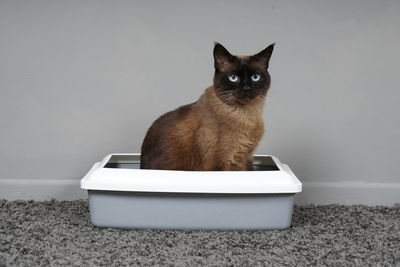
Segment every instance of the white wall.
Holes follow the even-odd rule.
[[[18,179],[25,179],[29,184],[46,179],[77,182],[94,162],[111,152],[138,152],[146,130],[154,119],[166,111],[195,100],[212,81],[213,65],[212,53],[213,41],[220,41],[234,54],[247,54],[256,53],[273,42],[277,42],[270,66],[272,84],[264,115],[267,132],[257,152],[277,155],[283,161],[289,164],[308,189],[320,185],[330,193],[329,184],[348,189],[347,184],[370,183],[366,187],[375,191],[374,185],[400,190],[399,154],[400,150],[399,88],[400,58],[400,1],[394,1],[99,1],[2,1],[0,6],[0,179],[9,185]],[[314,196],[310,190],[304,202],[317,202],[325,196]],[[354,202],[367,202],[368,196],[364,190]],[[400,197],[391,198],[388,202],[400,201]],[[5,194],[3,185],[3,197],[12,198],[10,194]]]

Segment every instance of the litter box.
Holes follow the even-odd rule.
[[[254,171],[194,171],[148,170],[140,169],[140,154],[110,154],[101,161],[96,163],[81,181],[81,188],[88,190],[90,216],[92,224],[98,227],[109,227],[133,229],[139,229],[212,230],[251,230],[284,229],[290,227],[295,194],[302,191],[302,185],[287,165],[280,162],[276,157],[268,155],[254,155]]]

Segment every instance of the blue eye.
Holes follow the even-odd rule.
[[[231,82],[237,82],[239,79],[240,78],[236,75],[231,75],[228,77]]]
[[[256,74],[251,76],[251,80],[257,82],[255,81],[259,81],[261,77],[259,74]]]

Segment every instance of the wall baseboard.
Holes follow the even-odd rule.
[[[0,199],[13,200],[35,200],[40,201],[49,200],[53,198],[59,200],[66,200],[87,199],[87,191],[80,189],[80,180],[55,180],[45,179],[0,179]]]
[[[296,195],[296,204],[300,205],[311,204],[319,205],[334,204],[353,205],[353,204],[376,205],[381,205],[390,206],[400,202],[400,183],[387,183],[361,182],[352,181],[350,182],[303,182],[303,192]]]
[[[318,205],[335,204],[350,205],[354,204],[375,205],[381,205],[390,206],[400,202],[400,183],[378,183],[356,182],[303,182],[303,192],[296,195],[296,204],[300,205],[311,204]],[[66,200],[87,199],[87,191],[80,189],[80,180],[58,180],[36,179],[0,179],[0,199],[13,200],[35,200],[39,201],[48,200],[52,198],[59,200]]]

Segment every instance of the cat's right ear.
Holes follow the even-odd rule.
[[[226,48],[219,43],[215,42],[214,51],[213,49],[214,61],[214,65],[216,70],[218,70],[222,71],[227,68],[232,61],[234,61],[234,56],[231,55]]]

